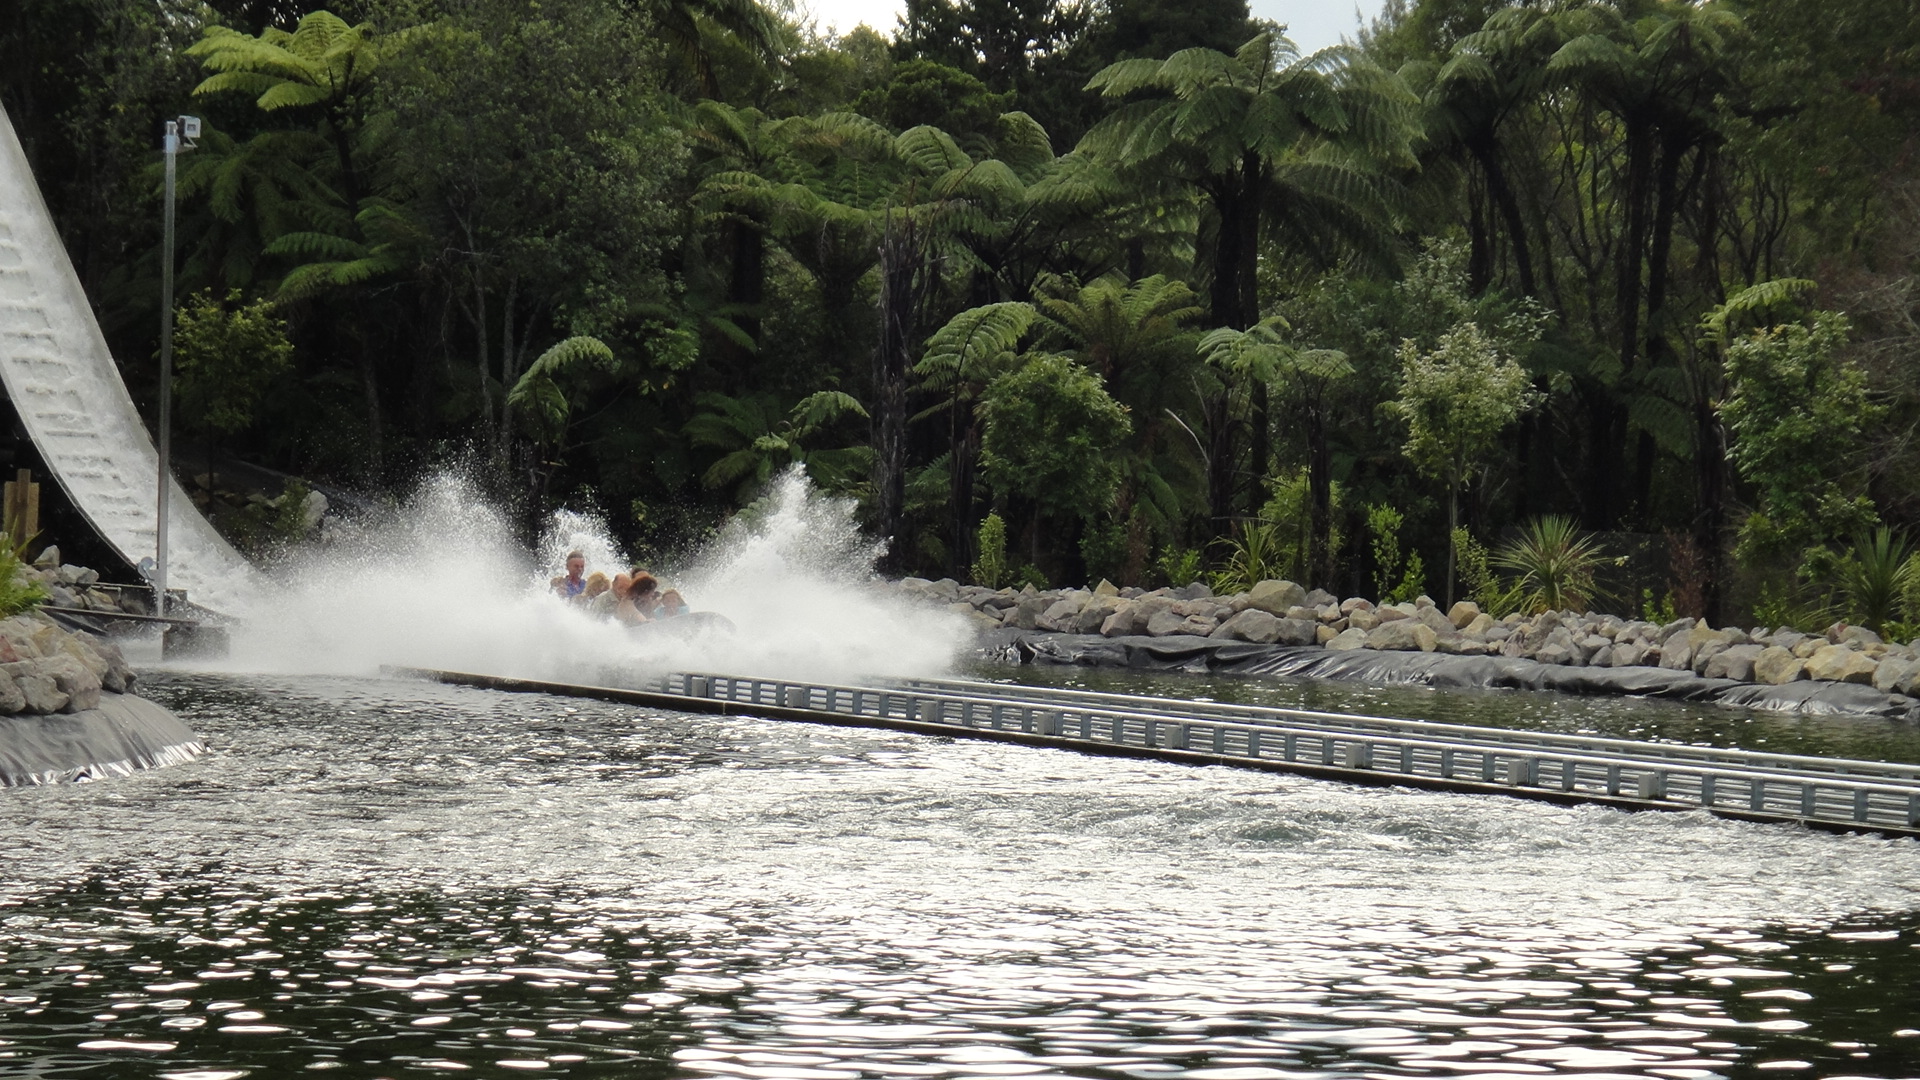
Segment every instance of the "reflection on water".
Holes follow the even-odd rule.
[[[1638,1076],[1920,1074],[1915,902],[1920,846],[1708,819],[1380,789],[900,734],[681,714],[413,683],[163,675],[153,682],[216,748],[206,761],[111,783],[9,792],[0,798],[0,1075],[223,1078],[305,1075],[960,1077]]]
[[[1881,718],[1779,714],[1714,705],[1608,696],[1578,696],[1536,691],[1440,689],[1270,677],[1138,671],[1123,669],[978,663],[968,674],[974,678],[1113,693],[1127,693],[1428,720],[1444,722],[1871,760],[1920,763],[1920,726]]]

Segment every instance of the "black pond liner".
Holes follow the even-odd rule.
[[[103,694],[99,707],[71,714],[0,716],[0,787],[69,782],[127,775],[136,770],[164,767],[192,760],[205,751],[205,745],[170,711],[151,701],[131,694]]]
[[[1879,717],[1900,720],[1920,720],[1920,701],[1860,684],[1804,680],[1777,686],[1699,677],[1689,672],[1653,667],[1595,668],[1548,664],[1521,658],[1365,650],[1334,651],[1319,647],[1262,645],[1183,635],[1161,637],[1084,635],[999,631],[990,647],[1017,654],[1021,663],[1312,679],[1455,689],[1519,689],[1585,695],[1631,696],[1713,704],[1780,713]]]

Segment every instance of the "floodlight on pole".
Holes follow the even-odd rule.
[[[165,164],[163,222],[162,281],[163,300],[161,316],[160,369],[157,433],[158,471],[154,569],[152,579],[156,599],[155,610],[160,616],[167,613],[168,529],[170,495],[171,407],[174,312],[174,266],[176,158],[180,150],[193,148],[191,141],[201,134],[201,122],[198,117],[183,116],[166,122],[163,144]]]

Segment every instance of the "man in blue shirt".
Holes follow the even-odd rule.
[[[555,594],[567,601],[576,601],[582,597],[586,588],[586,581],[584,575],[586,561],[583,553],[577,549],[568,553],[565,561],[566,574],[552,579],[550,585]]]

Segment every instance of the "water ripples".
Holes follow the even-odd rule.
[[[1630,814],[1484,798],[1360,789],[1281,776],[1103,759],[1013,747],[377,681],[170,676],[154,681],[215,749],[204,762],[109,783],[9,792],[0,809],[10,859],[0,883],[0,1075],[150,1077],[481,1075],[788,1077],[1191,1077],[1224,1080],[1318,1076],[1906,1076],[1920,1074],[1914,844],[1676,815]]]

